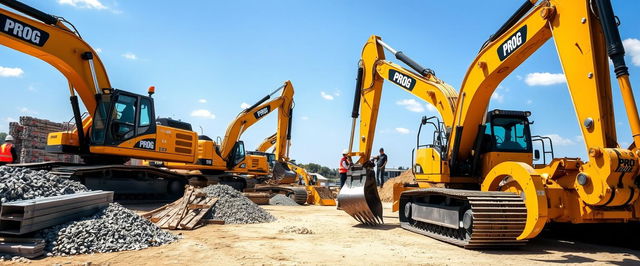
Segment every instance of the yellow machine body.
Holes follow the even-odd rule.
[[[352,143],[358,143],[358,150],[351,152],[350,156],[358,156],[357,165],[366,169],[372,150],[383,81],[387,80],[435,107],[440,115],[438,122],[423,117],[423,125],[431,123],[442,133],[440,139],[434,139],[434,145],[420,146],[415,150],[413,170],[418,186],[394,185],[394,211],[404,208],[432,208],[432,206],[409,204],[423,193],[465,193],[478,190],[494,196],[507,194],[492,194],[488,192],[510,192],[521,196],[526,209],[526,223],[513,242],[534,238],[548,222],[597,223],[640,221],[639,174],[640,120],[624,60],[622,47],[609,1],[567,0],[549,0],[545,1],[526,1],[513,17],[482,48],[469,67],[459,91],[437,78],[432,70],[424,68],[386,44],[377,36],[371,36],[362,49],[354,113],[360,112],[360,130],[351,136]],[[553,39],[562,65],[584,144],[589,156],[583,160],[576,158],[554,158],[548,164],[534,165],[528,119],[529,112],[496,110],[495,113],[487,112],[491,96],[501,82],[549,39]],[[362,222],[369,224],[379,223],[382,211],[375,211],[375,190],[367,190],[367,183],[358,183],[359,187],[349,187],[343,196],[347,204],[343,209]],[[619,146],[616,134],[608,54],[612,59],[632,134],[633,144],[628,150]],[[526,149],[511,151],[506,148],[497,149],[511,131],[498,133],[485,129],[494,126],[488,119],[505,115],[516,117],[526,131],[514,135],[526,144]],[[385,48],[415,71],[408,70],[385,59]],[[412,217],[401,218],[401,223],[411,224]],[[416,190],[424,188],[443,188],[444,190]],[[473,242],[459,245],[474,247]],[[365,197],[357,196],[364,190]]]

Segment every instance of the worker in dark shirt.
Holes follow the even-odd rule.
[[[379,148],[381,149],[379,150],[380,154],[374,158],[377,162],[377,167],[376,176],[377,174],[376,180],[379,186],[382,187],[385,181],[384,178],[385,169],[388,159],[386,154],[385,153],[383,148]]]
[[[15,148],[13,144],[14,139],[11,135],[7,135],[5,139],[5,143],[3,143],[0,147],[0,165],[15,163],[17,159],[17,154]]]

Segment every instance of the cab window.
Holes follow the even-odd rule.
[[[241,140],[240,142],[237,142],[236,147],[234,162],[234,165],[236,165],[243,161],[245,157],[245,151],[244,144]]]
[[[150,100],[147,98],[143,98],[141,99],[140,108],[140,115],[139,119],[138,135],[142,134],[148,131],[150,127],[152,119],[151,104]]]
[[[133,137],[135,127],[136,105],[136,99],[137,98],[125,95],[120,95],[114,106],[112,117],[113,119],[111,129],[112,127],[113,138],[117,140],[122,140],[127,139]]]
[[[529,136],[530,136],[529,129],[527,125],[528,121],[517,118],[495,117],[490,125],[487,126],[487,131],[491,129],[493,137],[493,142],[494,150],[520,152],[527,152],[531,150]]]

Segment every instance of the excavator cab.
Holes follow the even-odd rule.
[[[151,134],[156,132],[156,124],[153,103],[153,99],[149,96],[145,96],[124,91],[115,90],[111,94],[102,94],[94,116],[94,121],[90,136],[90,141],[91,145],[99,145],[116,146],[123,142],[142,135]],[[140,148],[151,148],[155,145],[145,145],[139,144]]]
[[[533,163],[533,150],[532,139],[530,129],[530,123],[528,119],[531,113],[527,111],[500,110],[496,109],[487,113],[485,124],[481,126],[474,150],[475,157],[473,165],[474,173],[485,175],[495,166],[505,161],[513,161],[526,163],[530,165]]]

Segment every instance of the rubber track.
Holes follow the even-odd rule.
[[[516,194],[505,192],[488,192],[438,188],[431,188],[427,189],[414,190],[403,193],[403,197],[410,197],[434,195],[440,195],[463,200],[469,204],[473,213],[473,223],[470,235],[465,228],[455,229],[413,220],[409,222],[401,222],[401,227],[413,232],[419,233],[441,241],[472,249],[504,247],[519,246],[526,244],[526,240],[519,240],[515,239],[522,233],[526,224],[527,212],[523,198]]]

